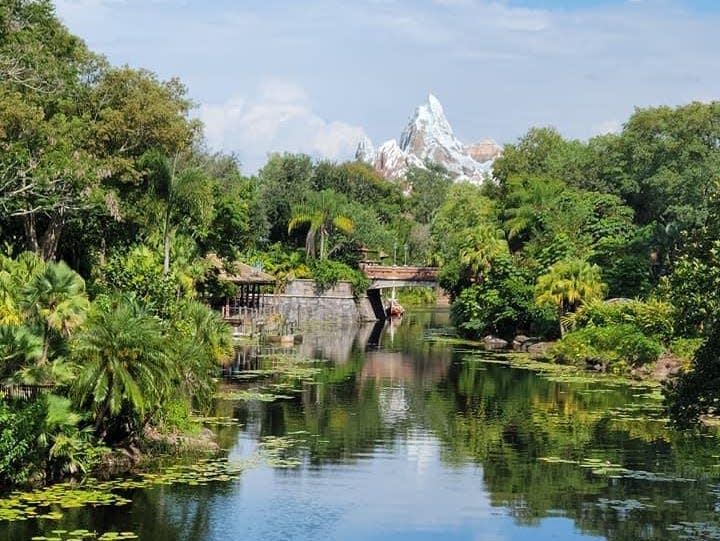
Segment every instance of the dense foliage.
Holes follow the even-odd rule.
[[[279,288],[294,278],[314,277],[320,291],[345,278],[359,297],[368,284],[357,268],[362,258],[388,264],[437,264],[440,283],[452,299],[454,322],[466,336],[531,334],[544,340],[564,335],[554,352],[568,362],[599,360],[614,369],[655,360],[664,350],[689,352],[710,332],[691,369],[672,390],[673,403],[714,396],[715,317],[720,304],[720,146],[720,103],[637,110],[619,133],[581,141],[566,140],[552,128],[534,128],[506,150],[483,186],[454,181],[439,165],[411,169],[398,183],[384,180],[368,164],[316,162],[306,155],[274,154],[254,177],[243,176],[235,156],[208,152],[184,86],[176,79],[164,81],[148,70],[112,66],[59,23],[49,0],[10,0],[0,5],[0,236],[0,386],[30,385],[43,391],[31,401],[0,400],[0,483],[14,483],[81,472],[96,463],[98,447],[134,441],[149,424],[172,429],[210,401],[213,366],[230,352],[229,330],[205,304],[232,293],[232,286],[221,282],[212,261],[241,259],[276,275]],[[605,296],[635,299],[606,304]],[[704,406],[693,409],[693,415],[714,409]]]

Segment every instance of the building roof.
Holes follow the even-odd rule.
[[[275,284],[276,280],[274,276],[264,272],[258,267],[254,267],[238,261],[227,264],[215,254],[208,254],[207,259],[211,265],[219,270],[219,279],[241,285],[251,284],[270,285]]]

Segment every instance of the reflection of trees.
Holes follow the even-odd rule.
[[[607,413],[610,408],[624,404],[629,398],[623,389],[610,392],[586,392],[527,373],[493,365],[455,363],[446,382],[433,388],[425,403],[425,421],[446,445],[443,459],[452,464],[462,464],[469,460],[481,464],[492,504],[507,507],[520,522],[530,524],[559,510],[576,521],[583,530],[617,540],[668,539],[667,525],[684,520],[701,520],[702,513],[693,510],[706,510],[704,520],[708,520],[714,498],[704,483],[656,482],[628,479],[609,479],[573,464],[549,464],[539,461],[539,457],[554,456],[570,459],[600,458],[632,469],[688,475],[692,459],[697,457],[697,448],[690,449],[691,455],[685,456],[676,436],[658,429],[658,422],[622,422]],[[635,510],[618,510],[598,505],[598,497],[613,500],[635,499],[650,506]],[[705,470],[704,465],[696,463],[691,469],[697,474]],[[710,458],[711,444],[703,452]],[[631,520],[623,520],[623,513],[631,515]],[[683,505],[671,503],[683,499]]]
[[[572,518],[581,530],[617,541],[673,538],[666,526],[683,521],[713,521],[717,495],[712,494],[707,482],[717,462],[715,440],[686,437],[666,431],[660,423],[636,418],[624,419],[612,409],[641,399],[631,397],[635,391],[624,388],[597,389],[597,385],[553,382],[536,374],[499,365],[469,362],[440,344],[423,341],[421,335],[429,320],[409,317],[404,320],[389,349],[385,332],[378,348],[365,351],[365,344],[356,342],[351,355],[340,364],[324,367],[315,385],[309,385],[299,398],[233,412],[257,428],[257,435],[277,435],[305,431],[292,437],[303,439],[308,458],[314,464],[348,462],[404,438],[417,427],[431,430],[443,444],[441,458],[449,465],[464,465],[471,462],[482,466],[485,484],[493,505],[504,507],[522,524],[532,524],[559,513]],[[540,462],[540,457],[558,457],[575,460],[597,458],[635,470],[662,472],[700,480],[694,483],[671,481],[654,482],[638,479],[612,479],[575,464]],[[615,509],[597,504],[601,498],[623,501],[638,500],[642,509]],[[404,414],[393,413],[402,405]]]
[[[203,486],[176,486],[139,489],[131,491],[132,503],[121,507],[109,506],[94,508],[63,509],[63,518],[59,521],[43,521],[46,530],[38,529],[38,521],[18,522],[0,526],[0,536],[3,540],[14,541],[24,541],[35,536],[50,535],[49,531],[62,529],[68,531],[84,529],[100,533],[110,531],[120,532],[131,531],[139,535],[140,539],[171,541],[206,539],[210,537],[212,510],[215,499],[227,497],[228,493],[234,490],[233,485],[215,484]]]

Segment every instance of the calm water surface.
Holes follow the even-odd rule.
[[[307,334],[300,352],[331,361],[299,397],[274,403],[221,401],[216,414],[238,417],[243,425],[217,428],[231,461],[252,455],[262,437],[291,435],[300,442],[296,452],[302,463],[294,468],[253,467],[235,481],[202,486],[175,486],[134,490],[130,506],[70,510],[60,522],[36,521],[0,525],[0,540],[23,540],[58,529],[134,531],[144,540],[171,541],[230,540],[567,540],[720,539],[720,448],[714,438],[684,436],[666,430],[657,410],[658,403],[645,389],[557,380],[499,364],[479,362],[479,353],[424,338],[447,326],[447,312],[410,312],[397,328],[388,325],[321,329]]]

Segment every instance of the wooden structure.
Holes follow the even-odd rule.
[[[53,385],[8,385],[0,384],[0,397],[7,400],[32,400],[42,393],[48,393],[53,389]]]
[[[370,285],[367,290],[367,297],[374,314],[378,320],[382,320],[390,315],[382,300],[381,291],[392,288],[394,300],[395,292],[396,287],[429,287],[436,288],[438,284],[438,267],[396,266],[380,265],[365,261],[360,263],[360,269],[371,281]]]
[[[221,308],[223,320],[239,320],[249,318],[254,319],[274,313],[273,306],[266,306],[265,301],[267,297],[265,293],[271,293],[275,286],[276,281],[273,276],[264,272],[258,267],[253,267],[237,261],[225,266],[218,256],[209,256],[210,263],[218,269],[218,278],[222,281],[233,283],[238,287],[238,293],[233,297],[226,297],[224,304]]]
[[[438,272],[438,267],[398,266],[392,266],[365,264],[361,264],[360,268],[369,279],[373,280],[370,289],[409,286],[426,286],[433,287],[437,286]]]

